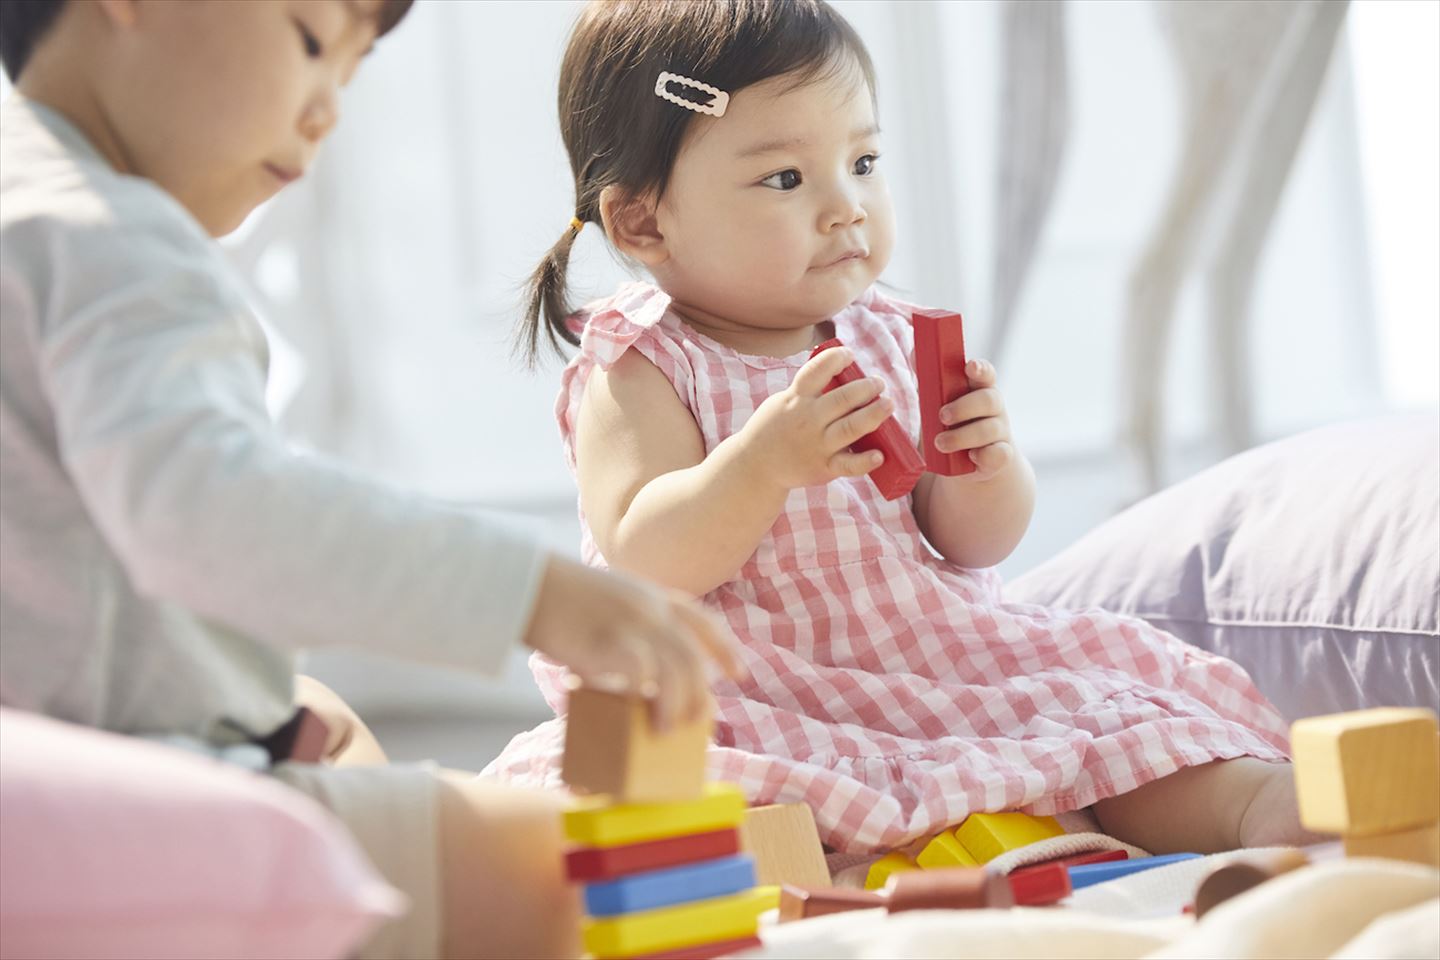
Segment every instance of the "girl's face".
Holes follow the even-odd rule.
[[[868,84],[857,68],[827,79],[794,87],[793,77],[776,77],[732,94],[724,117],[697,116],[691,124],[664,195],[655,211],[666,257],[650,269],[678,304],[703,314],[714,324],[773,330],[796,330],[822,321],[847,306],[876,279],[888,263],[893,248],[894,218],[889,192],[879,165],[879,134]]]
[[[100,92],[116,137],[121,169],[150,178],[176,197],[213,236],[232,231],[254,208],[304,173],[339,118],[338,95],[374,39],[379,0],[249,0],[243,3],[159,3],[116,8],[134,13],[129,29],[117,31],[117,65],[130,79]]]

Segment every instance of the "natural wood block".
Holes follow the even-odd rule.
[[[1424,826],[1440,820],[1440,765],[1437,761],[1437,724],[1434,712],[1417,708],[1380,708],[1299,720],[1292,726],[1291,737],[1301,821],[1308,829],[1351,836],[1369,836]]]
[[[1440,868],[1440,825],[1432,824],[1426,827],[1369,836],[1346,836],[1343,841],[1346,855],[1354,857],[1379,857],[1407,861]]]
[[[707,748],[714,720],[708,712],[692,722],[677,724],[665,733],[657,733],[650,722],[650,702],[639,694],[618,693],[582,687],[570,691],[561,778],[573,789],[582,793],[609,794],[615,802],[646,803],[688,800],[702,796]]]
[[[741,830],[742,846],[756,860],[757,886],[791,884],[807,888],[826,888],[831,886],[831,880],[811,808],[803,802],[755,807],[748,809]]]

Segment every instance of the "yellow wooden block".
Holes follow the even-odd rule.
[[[812,889],[831,887],[831,879],[811,808],[805,803],[762,805],[747,810],[741,829],[742,847],[755,858],[757,885],[791,884]]]
[[[774,895],[762,889],[752,889],[741,894],[689,903],[679,906],[628,914],[611,918],[588,920],[583,923],[582,936],[587,951],[599,958],[623,957],[678,949],[689,946],[754,936],[760,914],[776,905]]]
[[[920,869],[915,862],[899,851],[887,854],[872,864],[868,872],[864,887],[868,890],[877,890],[884,887],[893,874]]]
[[[765,898],[764,910],[778,909],[781,897],[781,889],[780,885],[759,885],[753,888],[756,894]]]
[[[1433,711],[1416,708],[1380,708],[1299,720],[1292,726],[1291,737],[1300,814],[1303,824],[1310,830],[1356,836],[1381,834],[1425,826],[1440,820],[1440,773],[1436,753],[1437,720]]]
[[[708,783],[701,799],[674,803],[610,804],[605,797],[585,798],[563,814],[564,833],[568,839],[585,846],[606,847],[735,827],[742,822],[746,808],[744,796],[734,785],[723,783]]]
[[[1053,817],[1035,817],[1017,812],[1000,813],[978,813],[970,815],[955,831],[956,837],[980,865],[1006,852],[1049,838],[1063,835],[1064,831]]]
[[[915,859],[920,867],[928,869],[938,869],[960,867],[975,867],[980,865],[976,858],[963,846],[952,830],[948,830],[941,833],[931,840]]]
[[[1433,824],[1426,827],[1369,836],[1348,836],[1344,838],[1344,848],[1347,856],[1358,857],[1377,857],[1407,861],[1440,868],[1440,825]]]

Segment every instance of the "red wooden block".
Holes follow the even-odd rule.
[[[1031,868],[1011,873],[1008,878],[1014,900],[1017,905],[1035,906],[1054,903],[1069,896],[1072,890],[1067,867],[1062,863],[1051,862],[1037,865]]]
[[[857,452],[880,449],[885,458],[884,463],[868,475],[886,500],[894,500],[908,494],[925,470],[925,464],[906,433],[895,418],[891,415],[876,430],[852,444],[851,450]],[[853,363],[834,377],[824,392],[865,377],[857,365]],[[812,352],[812,357],[827,349],[842,345],[838,339],[831,339],[817,346]]]
[[[1066,868],[1087,864],[1118,861],[1128,859],[1128,854],[1123,850],[1102,850],[1070,855],[1023,866],[1018,867],[1010,872],[1009,876],[1014,877],[1030,871],[1037,871],[1057,864]]]
[[[892,876],[885,889],[888,894],[887,910],[891,913],[913,910],[1003,908],[1014,906],[1014,900],[1007,877],[981,868],[955,868],[902,872]]]
[[[758,936],[744,938],[691,946],[663,952],[634,956],[629,960],[710,960],[757,948],[763,945]]]
[[[728,829],[704,833],[679,836],[615,847],[602,848],[582,847],[572,849],[565,854],[566,877],[572,882],[594,882],[645,871],[737,854],[740,848],[738,830]]]
[[[888,902],[888,896],[877,892],[835,887],[821,889],[805,888],[785,883],[781,888],[779,919],[781,923],[854,910],[884,907]]]
[[[940,408],[969,391],[961,314],[941,311],[917,310],[912,315],[915,360],[921,416],[921,446],[927,471],[940,475],[953,476],[971,473],[977,468],[966,450],[943,452],[934,447],[937,435],[947,429],[940,419]]]

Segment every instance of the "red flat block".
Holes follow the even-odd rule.
[[[888,904],[888,895],[875,892],[835,887],[820,889],[805,888],[785,883],[781,888],[781,896],[779,910],[779,922],[784,923],[842,912],[883,907]]]
[[[1128,859],[1128,854],[1123,850],[1102,850],[1070,855],[1016,868],[1010,872],[1009,876],[1014,877],[1030,871],[1038,871],[1056,864],[1066,868],[1088,864],[1119,861]]]
[[[615,847],[580,847],[569,850],[565,856],[566,877],[572,882],[590,882],[604,880],[641,872],[737,854],[740,848],[738,831],[733,828],[711,832],[680,836]]]
[[[634,956],[628,960],[710,960],[761,947],[763,942],[757,937],[752,937],[692,946],[670,951]]]
[[[1031,868],[1011,873],[1008,878],[1015,904],[1025,906],[1036,906],[1054,903],[1069,896],[1072,890],[1067,867],[1062,863],[1051,862],[1037,865]]]
[[[972,473],[976,468],[967,451],[942,452],[935,447],[936,436],[948,428],[939,420],[942,406],[969,392],[961,314],[941,311],[920,310],[911,314],[914,333],[914,350],[921,416],[921,444],[926,470],[946,477]]]
[[[881,466],[868,475],[886,500],[894,500],[909,494],[925,470],[925,463],[904,430],[892,415],[886,419],[876,430],[852,444],[851,451],[859,452],[879,449],[885,458]],[[857,365],[852,364],[837,375],[826,388],[825,392],[865,377]],[[817,346],[812,352],[812,358],[827,349],[842,345],[838,339],[831,339]]]

